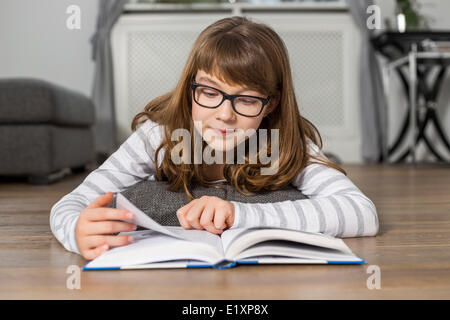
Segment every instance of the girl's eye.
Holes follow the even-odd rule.
[[[202,93],[208,96],[209,97],[216,97],[218,94],[216,92],[212,91],[209,91],[204,89],[203,88]]]
[[[254,99],[246,99],[242,98],[238,100],[239,103],[243,103],[248,105],[252,105],[257,103],[258,101]]]

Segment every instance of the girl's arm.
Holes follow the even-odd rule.
[[[260,204],[252,204],[232,201],[235,207],[235,220],[232,228],[245,227],[261,227],[265,226],[287,228],[310,232],[318,232],[337,237],[375,236],[378,232],[379,224],[375,206],[371,200],[367,197],[342,173],[332,168],[318,164],[310,164],[297,177],[293,183],[303,194],[309,197],[309,199]],[[320,151],[316,145],[309,141],[309,151],[313,154],[325,157]]]
[[[159,129],[159,125],[149,120],[148,120],[134,132],[130,136],[101,166],[89,174],[81,184],[70,193],[61,198],[51,209],[50,218],[50,226],[52,231],[55,236],[67,250],[80,254],[75,238],[75,228],[81,211],[99,196],[108,192],[116,193],[121,191],[134,184],[147,178],[154,173],[154,155],[158,145],[154,145],[161,140],[161,133]]]

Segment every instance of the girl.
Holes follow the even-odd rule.
[[[129,244],[132,239],[125,235],[120,236],[112,234],[136,230],[136,226],[119,220],[131,220],[131,212],[105,207],[112,201],[113,195],[145,179],[169,180],[170,190],[184,191],[191,201],[176,213],[182,227],[200,229],[219,234],[226,228],[271,226],[288,228],[311,232],[319,232],[338,237],[372,236],[378,233],[378,221],[375,206],[346,176],[344,171],[327,159],[321,151],[322,141],[316,128],[300,114],[294,91],[287,50],[283,42],[274,30],[263,24],[253,22],[243,17],[232,17],[220,20],[207,27],[198,37],[189,56],[180,80],[174,90],[153,100],[133,120],[132,127],[133,133],[100,167],[88,175],[82,184],[55,204],[51,210],[50,221],[52,232],[66,249],[80,254],[90,261],[111,247]],[[248,151],[245,155],[245,163],[175,163],[172,158],[178,142],[171,139],[172,131],[181,128],[189,130],[191,138],[196,133],[202,135],[202,148],[208,147],[220,154],[230,150],[228,142],[232,141],[231,148],[236,148],[239,140],[249,141],[237,133],[249,129],[279,129],[277,171],[269,176],[261,174],[262,163],[250,163]],[[243,203],[205,196],[194,200],[188,188],[193,183],[208,185],[214,182],[229,183],[240,192],[247,195],[265,189],[274,191],[292,183],[310,199],[263,204]],[[270,154],[273,141],[269,135],[267,145]]]

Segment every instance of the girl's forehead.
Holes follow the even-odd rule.
[[[211,74],[206,72],[202,70],[199,70],[196,75],[196,80],[206,82],[212,85],[220,86],[224,86],[225,84],[229,86],[241,89],[248,89],[248,87],[242,86],[233,81],[229,80],[230,79],[225,79],[216,74]]]

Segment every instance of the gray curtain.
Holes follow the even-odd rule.
[[[374,4],[372,0],[349,0],[347,2],[355,22],[361,32],[360,74],[359,76],[361,128],[362,130],[362,156],[365,162],[372,163],[379,161],[383,153],[383,147],[387,142],[387,138],[385,130],[386,114],[386,102],[383,89],[381,71],[376,57],[375,52],[370,40],[375,30],[368,29],[367,24],[367,19],[369,15],[366,10],[369,6]]]
[[[95,146],[96,152],[108,155],[115,151],[117,147],[116,142],[115,114],[114,105],[114,94],[113,79],[112,59],[110,43],[110,32],[113,26],[122,13],[124,5],[128,0],[99,0],[99,10],[97,18],[97,26],[96,31],[91,39],[92,47],[92,57],[95,62],[95,70],[94,81],[92,91],[92,99],[96,109],[96,125],[94,126],[95,142]]]

